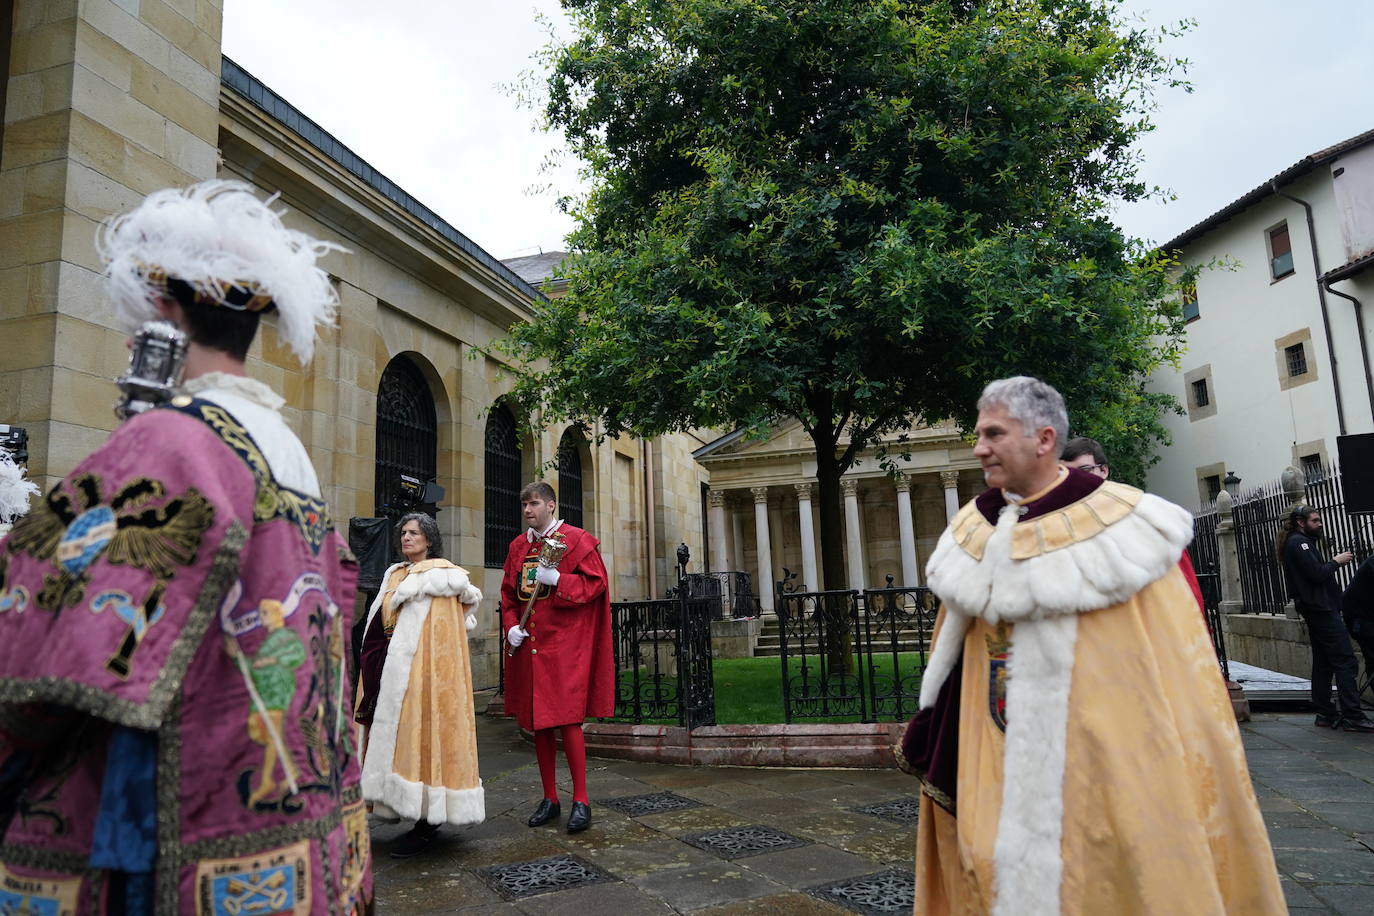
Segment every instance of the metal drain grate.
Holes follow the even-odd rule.
[[[601,802],[604,806],[618,811],[630,817],[639,817],[703,806],[701,802],[681,796],[669,791],[617,798]]]
[[[916,824],[918,820],[919,808],[919,800],[915,797],[904,797],[896,799],[852,808],[854,812],[876,817],[906,825]]]
[[[764,853],[810,845],[810,841],[798,838],[770,827],[760,825],[740,826],[681,837],[684,842],[726,859],[735,859]]]
[[[607,872],[573,855],[559,855],[523,862],[477,869],[477,875],[491,888],[508,900],[613,881],[617,880]]]
[[[895,913],[910,913],[914,905],[914,876],[910,871],[890,870],[835,882],[810,889],[808,893],[818,898],[868,916],[884,916]]]

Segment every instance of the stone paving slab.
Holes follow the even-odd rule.
[[[916,781],[896,771],[691,768],[607,760],[588,760],[594,820],[591,830],[571,837],[564,830],[572,790],[561,760],[558,784],[565,811],[561,822],[531,830],[524,822],[542,795],[532,748],[521,740],[510,720],[480,718],[477,729],[489,820],[468,830],[444,829],[433,846],[415,859],[396,860],[388,854],[409,824],[372,826],[378,911],[386,916],[532,914],[642,914],[699,913],[714,916],[822,916],[874,912],[850,898],[849,905],[816,896],[826,888],[880,874],[896,875],[908,894],[916,825],[889,821],[854,809],[915,797]],[[1286,898],[1293,913],[1374,914],[1374,737],[1314,728],[1311,713],[1259,713],[1242,731],[1256,792],[1275,853]],[[482,869],[570,854],[610,875],[604,883],[505,900],[480,878]],[[806,845],[728,860],[688,844],[685,838],[709,831],[750,825],[765,826],[805,841]],[[695,802],[697,807],[633,817],[597,802],[668,791]]]

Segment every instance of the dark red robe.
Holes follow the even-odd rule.
[[[505,660],[505,709],[522,728],[535,730],[582,722],[589,717],[610,717],[615,711],[615,677],[607,571],[598,550],[599,541],[583,529],[564,523],[558,530],[569,546],[559,566],[560,581],[554,590],[542,585],[527,629],[532,635]],[[512,541],[506,558],[501,589],[502,635],[520,622],[529,593],[521,590],[521,571],[536,558],[538,549],[523,532]]]

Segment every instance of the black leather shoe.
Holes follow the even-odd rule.
[[[1339,720],[1337,717],[1319,713],[1315,716],[1314,725],[1318,727],[1333,728],[1337,727]]]
[[[1367,718],[1362,717],[1357,719],[1353,718],[1343,718],[1339,726],[1341,730],[1346,732],[1369,733],[1374,733],[1374,722]],[[574,805],[574,812],[569,821],[569,828],[571,829],[572,820],[576,815],[576,802]]]
[[[527,821],[528,826],[533,827],[541,826],[560,817],[561,811],[559,803],[551,801],[545,797],[539,804],[534,812]]]
[[[586,830],[591,824],[591,817],[590,804],[574,801],[567,825],[567,833],[576,833]]]
[[[401,859],[413,857],[427,849],[438,834],[439,826],[421,821],[416,824],[410,831],[398,838],[394,847],[390,853],[391,857]]]

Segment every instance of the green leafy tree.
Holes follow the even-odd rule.
[[[1170,301],[1172,264],[1125,238],[1108,217],[1111,204],[1153,193],[1138,178],[1132,143],[1146,129],[1155,88],[1173,82],[1179,63],[1160,54],[1161,33],[1126,26],[1111,0],[655,0],[564,0],[575,34],[548,51],[546,116],[584,163],[591,190],[568,205],[578,220],[564,272],[568,296],[540,304],[534,321],[517,327],[503,346],[524,366],[514,397],[546,416],[599,420],[604,433],[648,436],[696,427],[761,429],[797,419],[815,444],[825,585],[843,587],[839,478],[864,450],[923,419],[972,425],[978,392],[991,379],[1021,372],[1042,377],[1066,393],[1080,434],[1096,435],[1112,448],[1112,465],[1137,480],[1162,432],[1157,411],[1166,404],[1140,387],[1150,369],[1175,355],[1182,314]]]

